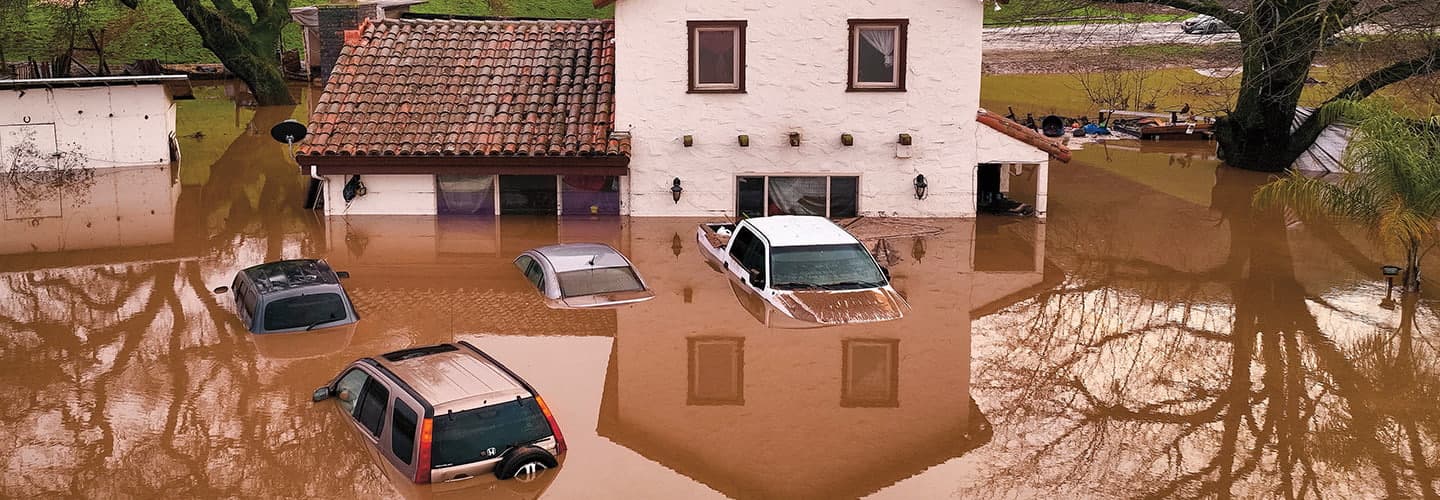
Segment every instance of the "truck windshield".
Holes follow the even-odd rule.
[[[434,420],[433,451],[433,467],[437,469],[497,458],[513,446],[524,445],[547,438],[553,434],[543,414],[534,398],[527,398],[475,409],[435,416]]]
[[[802,290],[806,289],[843,290],[869,288],[885,285],[886,280],[866,249],[858,244],[841,244],[789,247],[777,247],[772,250],[771,262],[772,266],[771,273],[772,287],[778,289]]]
[[[562,272],[556,274],[564,298],[625,291],[636,291],[644,289],[636,275],[629,267],[611,267]]]

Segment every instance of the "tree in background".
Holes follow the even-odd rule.
[[[31,2],[27,0],[0,0],[0,76],[8,76],[10,69],[6,63],[6,48],[16,42],[27,6]]]
[[[209,5],[198,0],[171,0],[186,19],[198,32],[206,48],[216,55],[225,67],[245,83],[260,105],[294,104],[286,85],[277,52],[283,26],[289,21],[289,0],[249,0],[249,10],[237,5],[231,0],[211,0]],[[141,0],[119,0],[128,7],[136,8]]]
[[[1440,154],[1440,118],[1421,123],[1402,116],[1384,102],[1362,104],[1351,101],[1337,101],[1323,107],[1314,120],[1323,125],[1343,119],[1357,124],[1342,162],[1338,181],[1308,177],[1294,172],[1263,187],[1256,192],[1255,203],[1262,206],[1278,205],[1288,207],[1303,219],[1330,218],[1348,219],[1365,225],[1392,250],[1400,250],[1405,256],[1403,283],[1405,291],[1416,292],[1420,286],[1420,260],[1439,240],[1437,225],[1440,221],[1440,166],[1435,160]]]
[[[1369,73],[1353,81],[1326,101],[1360,100],[1389,85],[1417,76],[1440,71],[1440,38],[1435,31],[1440,25],[1440,2],[1433,0],[1054,0],[1070,9],[1085,5],[1108,4],[1142,4],[1157,5],[1215,17],[1238,31],[1243,53],[1243,75],[1237,99],[1227,115],[1216,124],[1221,158],[1232,166],[1259,171],[1285,171],[1311,146],[1325,126],[1314,116],[1295,128],[1296,108],[1314,60],[1327,45],[1342,37],[1352,37],[1358,42],[1395,41],[1369,53],[1368,58],[1376,63]],[[1054,2],[1026,0],[1046,5]]]

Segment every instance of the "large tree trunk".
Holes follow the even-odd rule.
[[[260,105],[286,105],[294,103],[286,85],[276,50],[281,28],[287,18],[275,15],[271,9],[256,13],[254,22],[249,22],[249,14],[236,10],[227,2],[217,2],[217,7],[231,7],[211,10],[196,0],[172,0],[175,5],[197,31],[205,47],[217,56],[228,70],[245,82]],[[271,7],[288,16],[288,2],[282,1]],[[269,6],[262,2],[252,2],[256,7]]]
[[[1220,157],[1229,165],[1250,170],[1273,172],[1286,170],[1313,141],[1313,137],[1306,141],[1292,133],[1296,109],[1316,51],[1315,35],[1309,23],[1296,21],[1309,13],[1300,12],[1314,6],[1296,6],[1290,3],[1274,2],[1268,12],[1252,14],[1251,24],[1242,28],[1242,37],[1251,39],[1245,44],[1242,81],[1235,109],[1217,123],[1216,131]]]

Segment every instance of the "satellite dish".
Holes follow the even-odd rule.
[[[281,122],[272,127],[270,131],[272,138],[281,143],[286,144],[291,144],[302,141],[307,136],[307,129],[305,125],[293,119],[289,119]]]

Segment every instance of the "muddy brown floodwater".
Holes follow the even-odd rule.
[[[901,321],[800,330],[706,266],[694,239],[695,219],[575,218],[322,217],[300,208],[306,182],[264,130],[303,108],[235,108],[223,87],[201,87],[198,100],[180,103],[180,132],[185,159],[177,165],[109,170],[51,200],[0,199],[7,213],[44,213],[47,217],[0,219],[0,331],[0,497],[276,497],[733,498],[1303,497],[1360,498],[1434,496],[1440,377],[1434,332],[1440,320],[1430,295],[1386,300],[1378,269],[1386,259],[1360,228],[1304,225],[1249,207],[1250,194],[1266,177],[1221,167],[1205,144],[1114,143],[1078,152],[1073,163],[1052,168],[1050,221],[992,218],[914,221],[940,233],[867,242],[893,272],[895,287],[913,307]],[[546,397],[571,445],[564,466],[531,483],[486,479],[416,489],[373,458],[332,403],[311,404],[309,394],[353,359],[417,344],[470,340],[525,376]],[[345,282],[363,319],[353,326],[301,334],[257,337],[246,332],[232,312],[232,296],[211,293],[242,267],[273,259],[321,256],[354,276]],[[555,242],[604,241],[628,254],[658,294],[655,300],[614,310],[550,310],[509,262],[524,249]]]

